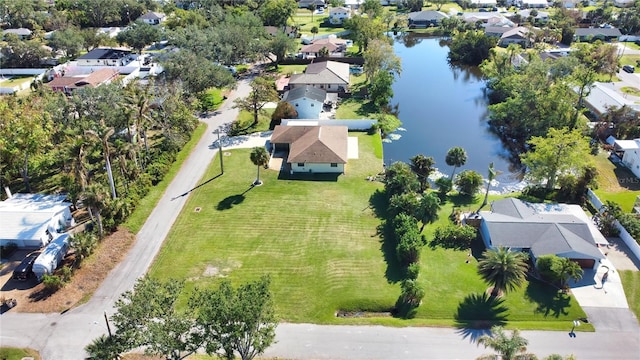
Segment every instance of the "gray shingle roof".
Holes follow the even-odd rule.
[[[587,36],[596,36],[600,35],[605,36],[621,36],[622,34],[619,29],[615,28],[575,28],[575,35],[580,37]]]
[[[448,15],[439,11],[429,10],[427,11],[412,12],[408,14],[408,19],[412,21],[427,21],[440,20],[444,18],[448,18]]]
[[[484,211],[480,213],[489,232],[492,246],[501,246],[514,248],[529,249],[535,257],[551,254],[573,258],[587,258],[600,259],[605,258],[597,247],[593,231],[585,220],[576,216],[570,211],[564,211],[568,205],[559,204],[553,205],[547,205],[547,210],[542,210],[534,204],[527,203],[513,197],[492,202],[491,211]]]
[[[296,74],[292,75],[289,81],[289,84],[328,84],[349,85],[349,64],[332,61],[322,61],[324,62],[310,63],[303,74]]]
[[[305,97],[311,99],[315,100],[322,103],[326,100],[326,91],[309,85],[305,85],[307,86],[298,87],[288,91],[283,95],[283,100],[288,102]]]

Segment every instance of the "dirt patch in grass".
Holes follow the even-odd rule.
[[[1,297],[17,299],[17,306],[9,311],[16,312],[46,313],[57,312],[62,312],[81,304],[87,301],[109,273],[124,257],[128,252],[136,236],[124,228],[120,228],[101,242],[92,256],[85,260],[81,267],[76,270],[70,282],[61,289],[53,293],[48,292],[41,283],[37,283],[33,278],[27,282],[18,282],[11,279],[11,269],[21,262],[21,257],[15,259],[3,274],[0,280],[3,284]],[[71,263],[75,256],[71,254],[65,258],[65,263]]]

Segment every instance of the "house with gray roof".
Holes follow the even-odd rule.
[[[166,15],[163,13],[149,11],[139,17],[138,17],[137,21],[141,21],[150,25],[157,25],[166,20]]]
[[[288,85],[290,89],[307,85],[310,85],[329,92],[347,92],[349,88],[350,75],[349,64],[333,61],[324,61],[322,62],[312,63],[308,65],[304,73],[300,74],[294,74],[290,77]]]
[[[622,34],[618,28],[608,27],[604,28],[575,28],[574,41],[589,42],[599,40],[608,42],[614,40],[618,40]]]
[[[23,40],[31,38],[32,32],[30,29],[24,28],[9,28],[11,29],[7,29],[3,30],[3,37],[8,34],[12,34]]]
[[[514,198],[507,198],[492,202],[490,211],[481,211],[480,233],[487,248],[504,247],[529,253],[533,261],[544,255],[554,255],[571,259],[579,264],[583,268],[596,269],[601,261],[605,257],[598,247],[608,245],[607,241],[590,219],[578,205],[562,204],[540,204],[530,203]]]
[[[319,115],[323,108],[327,95],[326,91],[306,84],[305,86],[297,87],[286,92],[285,93],[282,100],[292,105],[296,109],[299,119],[318,119]]]
[[[274,129],[270,141],[276,151],[285,150],[288,154],[286,162],[291,173],[345,173],[348,157],[348,128],[344,126],[293,126],[277,125]]]
[[[439,26],[440,22],[444,19],[450,17],[443,12],[430,10],[428,11],[423,11],[413,12],[409,13],[408,18],[408,25],[410,29],[417,28],[426,28],[434,26]]]

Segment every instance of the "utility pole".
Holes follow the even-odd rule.
[[[110,327],[108,319],[106,312],[105,310],[104,312],[104,316],[106,324],[106,325],[110,339],[112,337],[112,333]]]
[[[218,129],[216,129],[216,133],[218,137],[218,141],[217,139],[218,144],[219,156],[220,160],[221,174],[224,174],[223,159],[222,147],[220,139],[220,130]]]

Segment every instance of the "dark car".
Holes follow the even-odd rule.
[[[624,65],[622,69],[626,72],[630,73],[634,73],[635,71],[635,70],[634,66],[630,65]]]
[[[35,261],[39,254],[40,253],[32,253],[22,260],[22,262],[14,269],[13,274],[13,279],[21,281],[25,281],[29,279],[33,274],[32,269]]]

